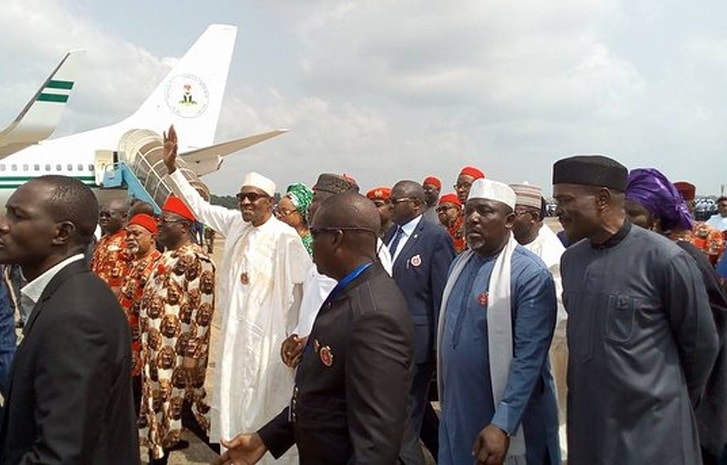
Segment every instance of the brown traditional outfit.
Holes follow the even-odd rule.
[[[164,451],[179,441],[182,428],[182,408],[185,400],[191,405],[193,414],[201,429],[209,431],[208,406],[205,401],[206,395],[204,384],[211,324],[215,305],[215,266],[201,247],[195,244],[188,244],[176,250],[165,252],[157,262],[144,289],[141,301],[140,314],[142,370],[142,403],[139,421],[141,445],[150,449],[151,454],[156,460],[164,455]],[[184,357],[198,360],[191,376],[182,368]]]

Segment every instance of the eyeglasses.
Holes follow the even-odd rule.
[[[241,192],[236,194],[236,197],[239,203],[242,203],[246,199],[251,203],[253,203],[261,198],[269,198],[268,194],[264,194],[253,192],[243,193]]]
[[[457,183],[453,185],[453,187],[455,190],[466,189],[470,189],[472,185],[472,183],[468,182],[460,182],[462,183]]]
[[[515,209],[514,212],[515,215],[519,217],[520,216],[527,214],[532,214],[537,213],[537,211],[533,209]]]
[[[288,216],[298,211],[299,210],[290,210],[280,209],[276,207],[273,211],[274,215],[279,218],[283,218]]]
[[[189,221],[190,220],[182,219],[177,219],[161,217],[156,221],[160,224],[167,224],[183,222]]]
[[[378,232],[371,229],[358,227],[341,226],[339,227],[310,227],[309,230],[313,239],[315,239],[319,234],[327,232],[345,232],[349,231],[360,232],[368,232],[373,234],[378,237]]]
[[[389,199],[392,204],[395,205],[405,202],[408,202],[413,200],[413,198],[408,197],[406,198],[401,198],[397,199],[391,198]]]

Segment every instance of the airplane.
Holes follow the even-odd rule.
[[[102,187],[105,168],[124,157],[122,136],[135,129],[167,128],[172,123],[180,135],[179,157],[199,176],[218,170],[225,156],[284,133],[286,129],[278,129],[213,145],[237,30],[233,25],[210,25],[134,114],[115,124],[54,139],[45,140],[54,131],[74,85],[80,51],[69,52],[12,123],[0,133],[0,209],[15,189],[30,179],[47,174],[58,174],[75,177],[93,188],[101,202],[106,198],[98,188]]]

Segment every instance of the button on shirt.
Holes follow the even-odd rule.
[[[400,226],[400,230],[402,231],[402,236],[392,257],[392,263],[394,263],[399,255],[401,251],[404,247],[409,238],[413,233],[422,218],[422,215],[419,215],[405,224]],[[391,243],[395,240],[396,235],[395,233],[391,240],[387,246],[391,247]]]

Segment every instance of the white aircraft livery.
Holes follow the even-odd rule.
[[[108,154],[116,151],[122,135],[132,129],[148,129],[158,132],[173,123],[180,135],[179,155],[198,176],[218,170],[224,156],[284,133],[281,129],[220,143],[213,144],[237,30],[233,25],[210,25],[202,35],[133,115],[116,124],[55,139],[45,140],[55,128],[74,88],[74,81],[82,51],[69,52],[13,122],[0,133],[0,209],[15,189],[29,179],[48,174],[59,174],[74,177],[93,187],[101,186],[104,165],[99,160],[109,163]]]

